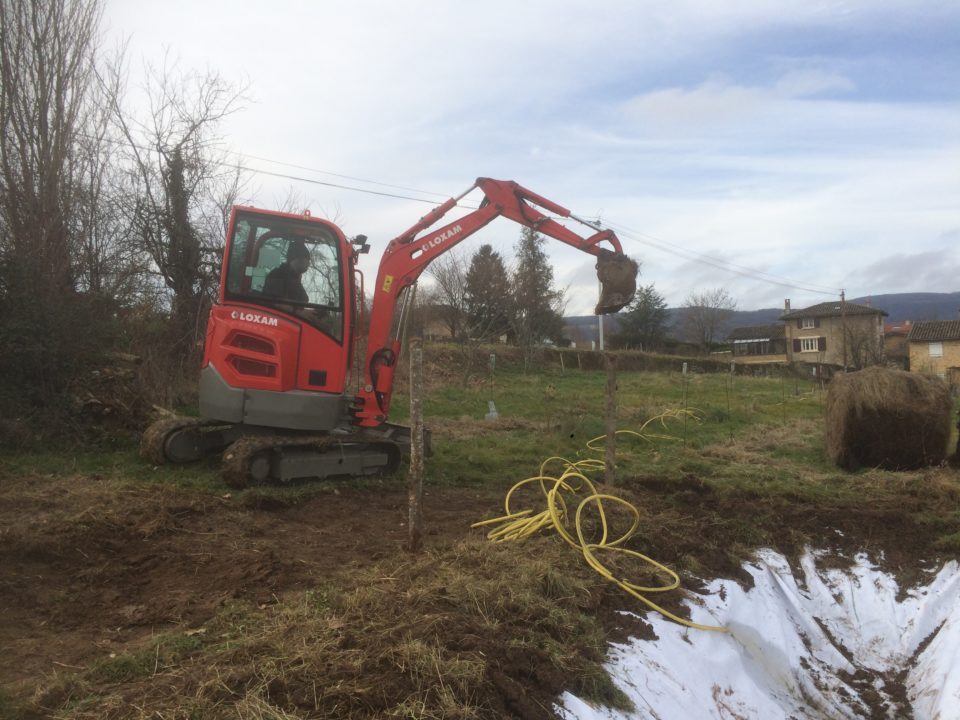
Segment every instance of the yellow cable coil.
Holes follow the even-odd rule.
[[[640,523],[640,512],[635,506],[622,498],[613,495],[598,493],[596,487],[583,472],[590,470],[602,470],[605,466],[603,460],[587,459],[574,462],[560,457],[550,457],[541,464],[539,474],[516,483],[507,493],[505,500],[505,515],[475,523],[471,527],[499,525],[487,534],[488,539],[499,542],[523,539],[551,527],[572,547],[581,551],[587,563],[602,576],[665,617],[685,626],[706,631],[727,632],[727,628],[695,623],[671,613],[645,597],[642,593],[655,593],[672,591],[679,587],[680,579],[676,572],[642,553],[622,547],[636,531]],[[598,558],[598,552],[617,552],[639,559],[673,579],[669,584],[656,587],[640,586],[617,576]],[[547,508],[535,514],[530,508],[514,512],[510,505],[513,496],[521,487],[538,482],[547,502]],[[633,515],[633,523],[629,529],[616,539],[608,539],[608,525],[603,502],[617,503],[627,509]],[[586,542],[582,524],[582,515],[586,506],[594,504],[599,517],[602,531],[600,542],[595,543]],[[653,438],[674,439],[670,436],[650,435],[643,432],[650,422],[676,416],[685,411],[672,411],[645,422],[639,432],[627,430],[616,433],[633,435],[649,441]],[[566,528],[569,516],[567,494],[572,501],[585,487],[590,492],[578,504],[574,518],[575,538]],[[554,461],[564,464],[564,472],[558,477],[546,475],[546,467]],[[595,443],[605,439],[605,435],[588,441],[587,448],[596,451]]]

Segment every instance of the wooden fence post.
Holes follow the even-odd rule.
[[[409,526],[409,551],[416,552],[422,548],[423,528],[422,502],[424,467],[424,429],[422,400],[423,394],[423,355],[422,338],[415,337],[410,340],[411,360],[410,392],[411,450],[408,480]]]
[[[617,405],[616,356],[606,352],[605,356],[607,376],[606,399],[606,426],[605,465],[605,483],[611,486],[616,485],[615,463],[616,453]]]

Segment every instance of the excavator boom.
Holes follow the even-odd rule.
[[[363,384],[352,408],[358,426],[375,427],[386,420],[393,386],[393,376],[400,350],[399,333],[391,337],[398,300],[416,281],[431,262],[498,217],[502,216],[597,257],[598,277],[601,283],[601,296],[594,313],[605,314],[616,312],[632,300],[636,287],[637,263],[624,254],[619,240],[614,232],[577,217],[566,208],[511,181],[478,178],[468,190],[435,208],[388,244],[380,264],[374,289]],[[468,194],[479,187],[485,196],[478,209],[425,234]],[[591,229],[592,233],[584,238],[546,213],[575,221]]]

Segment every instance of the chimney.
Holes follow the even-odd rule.
[[[791,308],[790,299],[788,298],[784,300],[785,312],[790,312]]]

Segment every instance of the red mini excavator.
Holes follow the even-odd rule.
[[[414,283],[431,261],[501,215],[596,256],[601,295],[596,314],[614,313],[633,299],[638,265],[624,254],[615,233],[572,215],[568,210],[512,182],[480,178],[468,191],[441,204],[388,244],[379,266],[364,344],[358,330],[364,279],[356,266],[360,254],[370,251],[364,235],[348,240],[337,225],[317,218],[241,207],[233,208],[225,249],[218,302],[210,311],[200,383],[200,418],[169,418],[150,425],[142,440],[143,455],[155,464],[196,461],[208,453],[223,451],[223,478],[233,486],[394,471],[398,466],[405,446],[409,446],[409,429],[387,423],[396,368]],[[479,208],[439,229],[424,233],[477,187],[485,194]],[[574,220],[591,228],[590,236],[583,238],[551,216]],[[352,373],[354,351],[365,346],[363,367]]]

